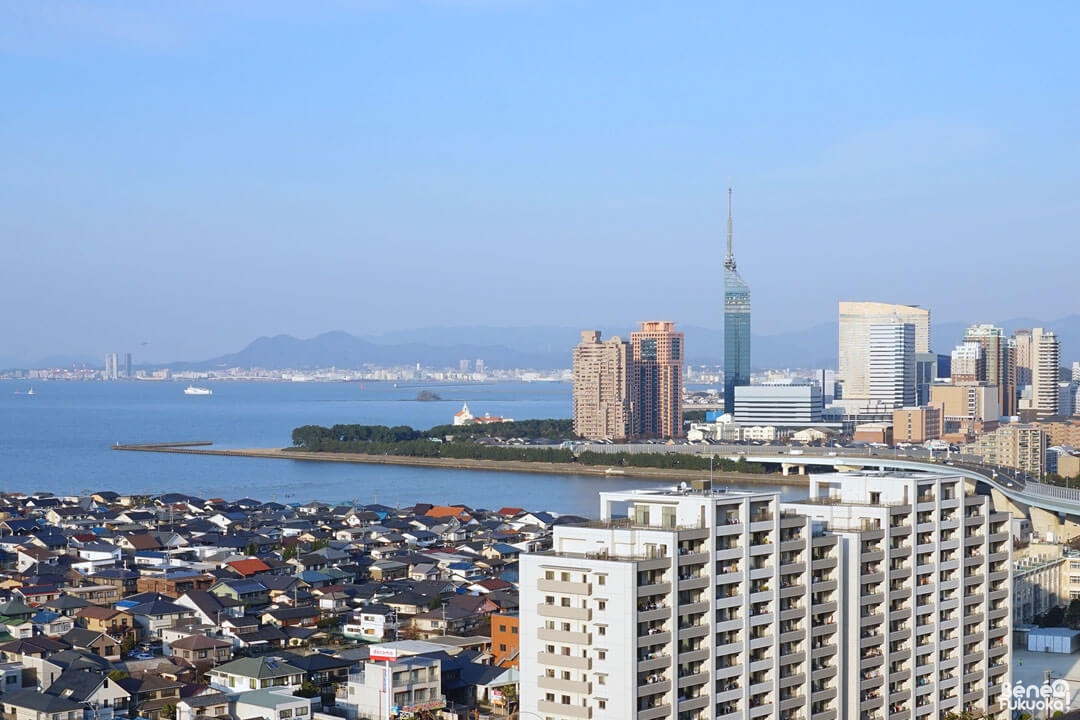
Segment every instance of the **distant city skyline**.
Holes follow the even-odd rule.
[[[258,336],[308,337],[337,328],[362,336],[421,326],[558,324],[613,328],[656,316],[717,329],[718,255],[724,239],[724,191],[730,178],[740,190],[740,261],[754,290],[754,324],[765,335],[831,321],[838,300],[858,298],[931,307],[940,320],[978,322],[1025,315],[1051,319],[1068,314],[1080,248],[1074,243],[1080,145],[1073,130],[1080,94],[1068,73],[1078,59],[1072,33],[1080,8],[1064,4],[1029,13],[978,11],[960,5],[740,7],[693,1],[674,7],[632,2],[558,3],[447,0],[416,3],[164,5],[73,1],[61,7],[6,1],[0,35],[0,91],[16,109],[1,120],[0,214],[6,253],[0,268],[0,356],[30,359],[65,353],[133,352],[137,362],[203,358],[237,349]],[[650,283],[636,285],[646,262]]]

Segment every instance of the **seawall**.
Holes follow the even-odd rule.
[[[592,476],[607,476],[662,480],[670,482],[705,480],[709,478],[709,471],[630,467],[609,468],[605,466],[588,466],[566,463],[558,463],[421,457],[351,453],[312,452],[275,448],[221,449],[209,448],[209,441],[116,445],[111,449],[123,451],[154,452],[288,460],[307,462],[325,462],[396,465],[453,469]],[[763,474],[714,471],[713,481],[720,484],[808,486],[808,477],[793,475],[784,477],[777,473]]]

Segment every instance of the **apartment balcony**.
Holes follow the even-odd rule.
[[[729,690],[738,687],[738,681],[743,675],[745,669],[743,663],[735,662],[725,667],[718,665],[714,673],[717,684],[723,684],[725,680],[732,687],[726,688]]]
[[[639,659],[637,665],[637,673],[650,673],[669,668],[671,665],[671,655],[660,653],[646,653],[643,658],[639,653]]]
[[[779,549],[781,553],[796,552],[802,551],[806,547],[805,540],[801,539],[796,539],[780,540]]]
[[[637,586],[637,593],[639,598],[660,595],[669,595],[672,591],[672,586],[670,582],[657,582]]]
[[[744,644],[740,641],[716,644],[716,655],[718,656],[743,652],[744,648]]]
[[[699,576],[680,577],[679,582],[679,590],[690,590],[703,589],[710,586],[710,576],[703,574]]]
[[[861,554],[859,558],[861,562],[866,563],[883,562],[885,557],[884,549],[875,549]]]
[[[710,673],[705,672],[699,672],[678,677],[677,686],[680,691],[688,687],[692,687],[708,683],[711,679]]]
[[[537,582],[537,587],[540,591],[574,595],[582,595],[586,596],[591,595],[591,583],[562,581],[557,580],[539,579]]]
[[[711,701],[711,695],[706,692],[696,697],[692,697],[678,700],[678,714],[693,712],[708,707]]]
[[[743,598],[739,593],[735,593],[729,596],[725,596],[721,595],[716,597],[715,606],[717,610],[721,610],[741,607],[743,604]]]
[[[592,666],[592,658],[541,652],[537,654],[537,660],[540,665],[577,670],[591,670]]]
[[[710,559],[708,552],[690,552],[678,555],[678,564],[680,568],[689,566],[704,565],[708,563]]]
[[[658,704],[651,707],[639,709],[636,716],[638,720],[659,720],[672,717],[671,711],[672,711],[671,705],[667,704]]]
[[[678,639],[681,641],[704,637],[710,633],[710,626],[706,623],[699,623],[682,626],[678,629]]]
[[[912,574],[911,567],[908,565],[903,566],[894,570],[890,570],[889,574],[890,580],[906,580],[910,578]]]
[[[541,714],[549,714],[563,716],[567,716],[584,720],[588,720],[592,718],[592,709],[588,706],[557,703],[549,700],[541,699],[538,701],[537,708]]]
[[[708,612],[709,608],[709,604],[706,600],[699,602],[687,603],[679,606],[679,615],[683,616],[701,614]]]
[[[557,605],[550,605],[543,603],[537,604],[537,612],[540,617],[582,621],[590,621],[592,618],[592,610],[588,608],[583,608],[565,607]]]
[[[638,697],[642,698],[655,695],[661,695],[665,694],[671,690],[672,684],[669,678],[661,674],[653,674],[639,680],[637,689]]]
[[[668,631],[660,631],[653,633],[646,634],[638,637],[638,648],[650,647],[669,644],[672,640],[672,634]]]
[[[883,603],[885,599],[883,592],[876,592],[870,594],[862,595],[859,599],[859,605],[864,607],[870,605],[879,605]]]
[[[735,632],[739,631],[743,625],[743,620],[740,618],[735,618],[724,621],[717,621],[715,624],[714,629],[717,633],[730,631]]]
[[[672,613],[671,608],[665,605],[660,605],[655,607],[649,607],[649,609],[639,610],[637,614],[637,618],[638,622],[650,622],[661,621],[671,617]]]
[[[976,554],[963,557],[963,565],[965,569],[968,569],[981,566],[986,557],[982,555]]]
[[[731,682],[729,689],[722,689],[720,685],[716,691],[715,700],[718,704],[726,702],[736,702],[742,698],[742,690],[736,682]]]
[[[741,565],[744,560],[744,553],[742,548],[730,548],[716,551],[714,557],[716,564],[716,574],[722,574],[736,572],[740,571]]]
[[[591,644],[591,635],[586,632],[567,631],[547,628],[540,628],[537,632],[537,638],[545,641],[566,644],[579,644],[584,645]]]
[[[690,650],[678,652],[677,657],[677,661],[679,665],[687,665],[696,662],[702,662],[708,660],[711,651],[707,648],[700,649]]]
[[[539,676],[537,679],[537,684],[541,689],[550,690],[558,692],[567,692],[585,694],[591,694],[591,683],[584,681],[567,680],[556,677]]]

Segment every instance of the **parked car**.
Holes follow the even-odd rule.
[[[129,652],[127,657],[130,659],[139,660],[152,660],[154,656],[150,653],[140,650],[134,650]]]

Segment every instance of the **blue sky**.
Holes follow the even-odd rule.
[[[284,333],[305,337],[336,328],[363,335],[430,325],[564,325],[622,330],[638,319],[660,318],[719,328],[726,185],[735,184],[736,249],[741,272],[754,291],[754,332],[768,335],[835,319],[838,299],[868,299],[926,304],[940,320],[1059,317],[1076,311],[1078,179],[1078,21],[1080,10],[1068,3],[904,3],[531,2],[527,0],[138,2],[0,0],[0,303],[0,357],[132,350],[145,359],[197,359],[237,349],[257,336]]]

